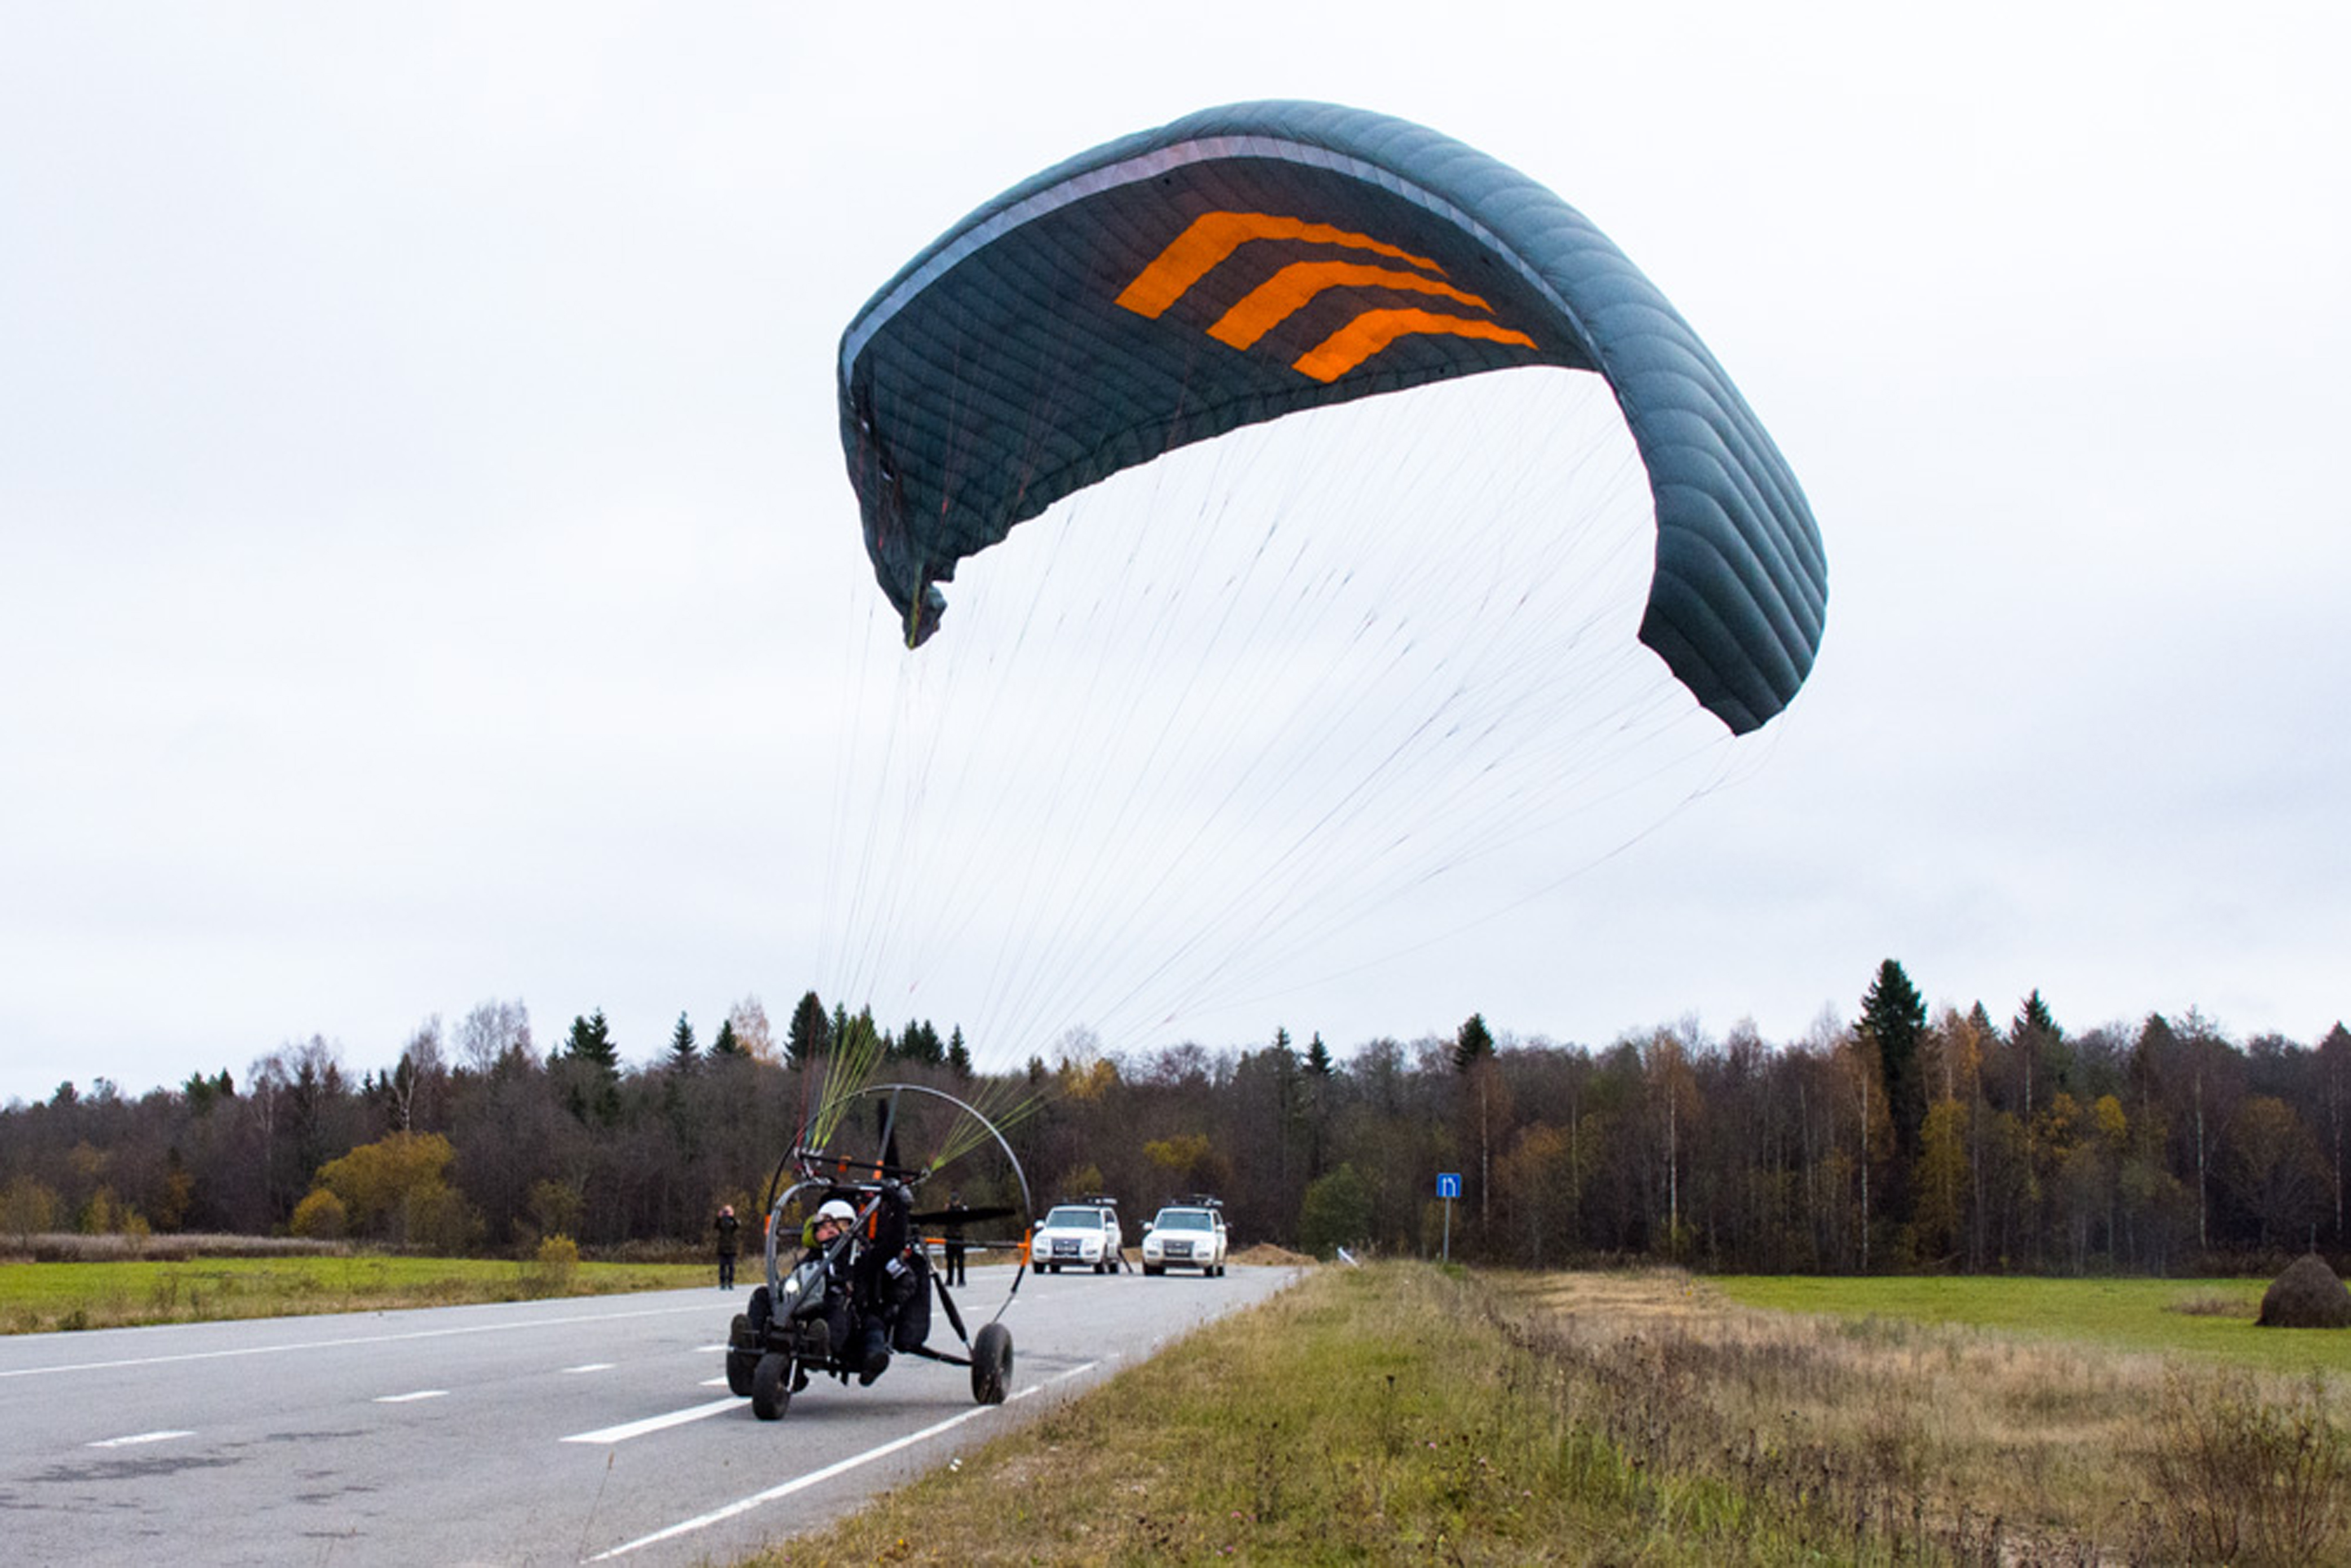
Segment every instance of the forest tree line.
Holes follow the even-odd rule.
[[[2339,1021],[2314,1045],[2267,1034],[2240,1043],[2198,1013],[2069,1031],[2034,991],[2003,1021],[1980,1005],[1931,1017],[1899,963],[1882,964],[1849,1023],[1826,1017],[1803,1039],[1770,1043],[1745,1024],[1717,1040],[1685,1023],[1591,1047],[1499,1035],[1474,1015],[1450,1037],[1370,1040],[1343,1057],[1278,1028],[1262,1045],[1102,1054],[1081,1035],[1008,1072],[980,1071],[961,1033],[915,1019],[892,1032],[805,994],[778,1038],[756,1000],[737,1004],[706,1043],[684,1016],[648,1061],[625,1064],[601,1012],[575,1018],[563,1039],[542,1051],[519,1002],[485,1002],[447,1036],[437,1019],[419,1027],[390,1068],[352,1077],[338,1049],[318,1037],[269,1052],[237,1080],[225,1070],[131,1098],[104,1081],[0,1109],[0,1226],[22,1239],[50,1229],[333,1234],[441,1250],[509,1250],[559,1231],[591,1247],[703,1241],[720,1202],[750,1212],[809,1111],[835,1042],[861,1030],[885,1052],[888,1074],[994,1103],[1039,1099],[1010,1132],[1040,1207],[1061,1196],[1105,1191],[1122,1200],[1131,1241],[1160,1202],[1204,1190],[1224,1197],[1237,1244],[1432,1255],[1447,1235],[1456,1258],[1536,1268],[1643,1258],[1719,1270],[2186,1273],[2261,1268],[2309,1247],[2344,1254],[2351,1038]],[[1462,1177],[1450,1215],[1435,1197],[1440,1172]]]

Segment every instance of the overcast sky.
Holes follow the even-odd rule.
[[[2233,1033],[2312,1040],[2351,1010],[2346,652],[2351,231],[2351,12],[2338,5],[1983,6],[1959,16],[1871,5],[839,6],[63,5],[0,0],[0,1100],[104,1075],[134,1092],[322,1034],[354,1071],[389,1065],[417,1025],[499,998],[528,1005],[542,1045],[601,1006],[631,1061],[653,1056],[684,1010],[704,1036],[746,995],[780,1019],[823,967],[837,667],[856,590],[872,596],[834,423],[831,356],[847,319],[909,255],[993,192],[1088,146],[1207,105],[1270,96],[1341,101],[1422,121],[1516,165],[1591,216],[1672,298],[1738,382],[1805,485],[1829,551],[1830,628],[1813,680],[1729,784],[1504,924],[1345,981],[1173,1029],[1208,1044],[1449,1032],[1474,1009],[1508,1034],[1593,1043],[1683,1018],[1788,1040],[1855,1007],[1881,958],[1899,957],[1928,1000],[2009,1015],[2037,987],[2069,1029],[2195,1008]],[[944,1029],[968,1015],[937,988],[913,1004]],[[976,1040],[1002,1061],[1050,1041]]]

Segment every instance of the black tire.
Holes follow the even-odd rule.
[[[771,1351],[758,1359],[751,1379],[750,1396],[754,1413],[760,1420],[770,1421],[781,1419],[787,1412],[790,1399],[789,1379],[791,1358]]]
[[[1010,1332],[998,1322],[991,1322],[980,1328],[972,1343],[972,1385],[975,1401],[982,1406],[999,1405],[1005,1402],[1012,1375],[1013,1348]]]
[[[746,1397],[751,1393],[753,1370],[758,1356],[747,1315],[737,1313],[732,1320],[725,1359],[725,1369],[727,1385],[736,1397]]]
[[[1143,1267],[1143,1271],[1146,1277],[1154,1277],[1161,1275],[1165,1271],[1164,1266],[1156,1266],[1146,1263]]]

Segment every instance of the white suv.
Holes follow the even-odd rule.
[[[1221,1276],[1225,1271],[1228,1245],[1227,1228],[1219,1206],[1211,1199],[1164,1207],[1145,1228],[1143,1242],[1143,1270],[1146,1276],[1158,1276],[1170,1268],[1196,1268],[1205,1276]]]
[[[1030,1265],[1040,1272],[1059,1272],[1063,1267],[1089,1269],[1095,1273],[1115,1272],[1123,1266],[1123,1233],[1113,1201],[1106,1199],[1061,1204],[1052,1208],[1031,1238]]]

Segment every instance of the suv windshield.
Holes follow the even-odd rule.
[[[1050,1211],[1045,1224],[1051,1228],[1102,1228],[1102,1211],[1090,1207],[1061,1207]]]
[[[1210,1218],[1205,1212],[1196,1210],[1164,1210],[1158,1218],[1156,1228],[1163,1230],[1174,1229],[1207,1230],[1213,1228]]]

